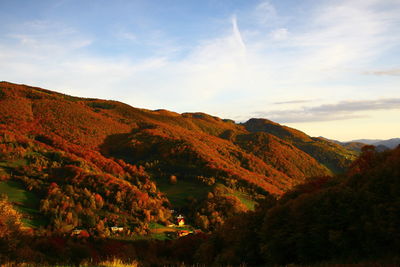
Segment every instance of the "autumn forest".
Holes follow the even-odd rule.
[[[115,260],[122,266],[246,266],[325,265],[353,264],[357,266],[374,266],[378,263],[394,266],[400,262],[400,147],[382,151],[370,145],[352,147],[342,145],[321,137],[312,137],[298,130],[264,119],[254,118],[242,123],[201,113],[177,113],[165,110],[150,110],[137,108],[115,101],[75,97],[31,86],[0,82],[0,264],[16,265],[26,263],[41,266],[64,265],[109,266],[103,262]]]

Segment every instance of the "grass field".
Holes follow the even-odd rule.
[[[216,186],[221,188],[222,190],[226,192],[225,195],[230,196],[234,196],[238,198],[248,209],[254,211],[255,207],[255,205],[258,203],[245,193],[234,190],[225,186],[221,184],[217,184]]]
[[[0,161],[0,167],[11,168],[15,168],[23,166],[26,166],[28,163],[26,159],[17,159],[19,160],[9,161]]]
[[[0,176],[5,175],[9,174],[8,173],[3,167],[0,167]]]
[[[200,182],[194,181],[178,180],[177,184],[170,184],[167,179],[156,179],[157,186],[161,192],[165,193],[167,197],[170,201],[174,208],[178,208],[184,207],[187,203],[188,197],[192,197],[196,199],[200,199],[205,198],[208,192],[212,191],[212,188]],[[226,191],[226,195],[236,196],[249,210],[254,210],[256,203],[251,197],[244,193],[228,188],[221,184],[217,184],[216,187],[222,187]]]
[[[8,180],[9,181],[0,182],[0,194],[4,194],[8,196],[9,201],[13,203],[16,208],[24,215],[23,221],[25,226],[32,227],[37,227],[44,224],[45,220],[40,215],[38,208],[39,208],[40,201],[38,197],[33,193],[26,190],[23,185],[16,181]]]
[[[205,197],[210,190],[211,192],[211,187],[204,184],[200,182],[194,181],[179,180],[179,177],[176,184],[170,184],[167,179],[156,179],[157,186],[161,192],[165,193],[165,194],[172,204],[173,208],[179,208],[183,207],[188,203],[187,201],[188,197],[192,197],[196,199],[201,199]]]
[[[231,194],[237,197],[249,210],[253,211],[255,210],[255,206],[257,202],[253,200],[247,195],[244,193],[236,191],[235,191]]]
[[[170,227],[155,223],[151,223],[150,222],[149,227],[151,230],[150,236],[148,236],[152,239],[164,240],[173,239],[171,236],[168,236],[168,233],[175,232],[177,232],[181,230],[194,231],[193,227],[189,225],[181,226],[183,227],[177,226]]]

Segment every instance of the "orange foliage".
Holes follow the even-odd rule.
[[[340,167],[346,163],[336,152],[337,148],[316,140],[296,130],[265,120],[252,120],[245,124],[238,124],[202,113],[175,113],[163,110],[153,111],[131,107],[120,102],[74,97],[34,87],[0,82],[0,152],[8,161],[22,159],[28,163],[15,168],[16,178],[24,182],[28,188],[45,196],[41,209],[51,220],[54,229],[67,229],[81,223],[93,227],[113,214],[123,223],[138,224],[138,231],[144,230],[146,226],[139,223],[140,219],[153,220],[167,220],[163,214],[168,214],[169,202],[158,190],[153,178],[157,180],[174,176],[179,177],[178,182],[186,180],[200,182],[212,189],[214,184],[219,183],[238,191],[246,192],[255,199],[268,194],[278,196],[312,176],[329,175],[329,171],[315,155],[324,156],[328,150],[334,152],[332,157]],[[224,218],[236,199],[224,198],[225,205],[217,218]],[[117,223],[117,219],[108,223]]]
[[[137,175],[137,171],[120,161],[103,157],[97,150],[101,150],[103,154],[117,156],[122,151],[129,151],[132,162],[144,160],[149,157],[155,160],[169,161],[174,164],[180,162],[184,164],[189,163],[197,166],[212,174],[240,180],[253,186],[259,187],[273,194],[280,194],[310,176],[326,174],[326,169],[308,155],[279,139],[270,137],[258,143],[257,136],[247,135],[250,142],[234,136],[246,136],[248,132],[244,126],[202,113],[189,113],[179,114],[163,110],[153,111],[133,108],[120,102],[77,98],[38,88],[1,82],[0,89],[5,92],[0,110],[0,118],[5,118],[7,129],[36,136],[37,141],[58,149],[69,152],[90,162],[102,171],[121,178],[126,173]],[[308,136],[274,124],[275,129],[289,132],[294,138],[311,140]],[[228,132],[232,141],[219,138]]]

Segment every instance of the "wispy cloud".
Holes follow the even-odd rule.
[[[365,85],[352,82],[355,75],[360,75],[360,69],[371,69],[372,62],[388,49],[400,43],[392,34],[398,31],[400,6],[397,1],[360,0],[352,1],[320,1],[318,5],[307,8],[305,14],[290,17],[270,1],[264,1],[244,12],[234,12],[218,20],[224,20],[218,36],[202,33],[203,39],[189,45],[179,43],[168,33],[155,28],[148,31],[153,36],[143,36],[129,28],[114,32],[114,37],[126,40],[126,51],[115,55],[97,53],[97,41],[108,36],[95,36],[70,26],[48,21],[24,22],[0,36],[0,71],[3,80],[33,84],[78,95],[118,99],[136,106],[148,108],[166,108],[178,111],[199,110],[225,117],[248,116],[252,110],[264,110],[265,103],[286,104],[303,104],[307,102],[304,98],[323,98],[335,101],[356,97],[365,92]],[[264,112],[269,118],[290,121],[311,120],[328,118],[333,119],[365,116],[353,110],[337,111],[335,116],[315,107],[297,110]],[[398,75],[398,69],[368,73],[375,75]],[[143,50],[151,50],[151,55],[145,54],[139,58],[134,52],[142,45]],[[367,96],[378,96],[380,92],[370,90]],[[345,107],[344,102],[339,102],[335,108]],[[279,101],[283,99],[294,99],[290,101]]]
[[[279,28],[277,29],[272,31],[271,34],[272,39],[275,40],[279,41],[286,40],[288,38],[289,34],[288,30],[285,28]]]
[[[17,26],[15,31],[13,32],[5,34],[0,40],[0,56],[11,59],[15,64],[17,60],[25,63],[23,64],[35,64],[30,60],[35,59],[43,59],[41,60],[66,58],[68,54],[84,48],[90,46],[93,41],[90,37],[85,36],[74,29],[68,26],[44,20],[35,20],[33,21],[25,22]],[[36,69],[41,70],[42,65],[36,65]]]
[[[251,15],[252,16],[253,16],[257,19],[259,23],[265,26],[275,26],[275,25],[279,19],[280,19],[277,11],[274,5],[269,1],[261,1],[256,7],[254,11]]]
[[[268,118],[283,123],[288,123],[311,122],[323,121],[346,120],[358,118],[365,118],[369,116],[366,112],[381,110],[400,110],[400,98],[393,98],[389,99],[372,100],[354,101],[343,101],[333,104],[327,104],[310,107],[304,107],[299,109],[283,110],[274,110],[265,112],[261,111],[254,112],[255,116]]]
[[[375,110],[396,109],[400,109],[400,98],[394,98],[390,99],[373,100],[357,101],[345,101],[334,104],[321,105],[321,106],[310,108],[311,111],[318,112],[345,112],[362,111],[366,110],[368,111]]]
[[[398,69],[394,69],[378,70],[365,72],[363,73],[369,75],[386,76],[400,76],[400,68],[396,68]]]
[[[137,42],[137,36],[133,33],[128,31],[122,30],[121,30],[115,35],[119,38],[127,40],[133,42]]]
[[[299,104],[311,102],[314,100],[290,100],[292,101],[288,101],[274,102],[273,104],[277,105],[290,104]]]

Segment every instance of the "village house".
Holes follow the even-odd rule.
[[[90,236],[90,235],[87,230],[78,228],[76,228],[71,231],[71,236],[82,238],[85,238]]]
[[[122,227],[114,226],[110,228],[112,233],[120,233],[124,231],[124,227]]]
[[[79,235],[82,231],[82,229],[74,229],[73,231],[72,229],[71,236],[75,236]]]
[[[180,226],[184,226],[185,225],[185,221],[183,216],[181,215],[180,215],[176,217],[177,221],[177,225]]]

